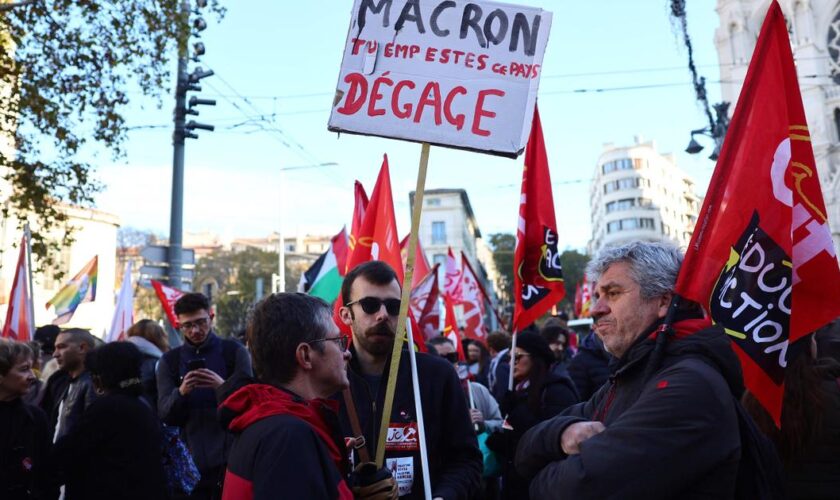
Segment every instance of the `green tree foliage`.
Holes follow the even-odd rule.
[[[573,310],[574,299],[576,290],[576,286],[583,278],[585,272],[585,268],[590,259],[588,255],[580,253],[576,250],[567,250],[562,253],[560,258],[563,269],[563,273],[566,292],[566,296],[561,303],[561,308],[566,308]]]
[[[215,296],[211,298],[216,307],[216,328],[222,334],[228,336],[245,328],[248,311],[256,301],[257,279],[261,278],[263,282],[263,293],[267,296],[271,291],[272,275],[278,272],[278,253],[252,248],[237,252],[220,250],[198,260],[195,271],[194,287],[195,291],[204,292],[203,285],[213,283]],[[300,277],[294,275],[287,263],[286,270],[286,291],[294,291],[293,283]]]
[[[493,259],[499,276],[497,285],[501,291],[501,298],[502,302],[508,303],[512,302],[513,292],[513,267],[515,243],[515,236],[508,233],[494,233],[489,236],[489,242],[490,246],[493,251]]]
[[[177,57],[177,47],[186,47],[189,34],[189,20],[179,14],[180,0],[40,0],[32,2],[0,2],[0,165],[0,171],[13,189],[2,210],[18,215],[22,225],[28,214],[34,217],[40,230],[33,235],[33,252],[38,256],[42,269],[52,264],[52,250],[70,242],[72,235],[66,232],[63,241],[49,241],[46,236],[52,228],[63,227],[66,216],[60,209],[60,203],[89,206],[100,186],[93,176],[93,166],[88,159],[103,146],[116,158],[122,157],[127,132],[123,115],[132,94],[157,97],[159,107],[162,103],[161,91],[169,85],[171,60]],[[220,17],[224,10],[213,0],[210,7]]]

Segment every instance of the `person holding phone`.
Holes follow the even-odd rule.
[[[199,293],[188,293],[181,297],[174,306],[179,331],[184,335],[184,344],[165,353],[161,358],[156,372],[158,395],[158,414],[166,424],[180,427],[182,437],[189,448],[195,463],[201,475],[201,479],[192,494],[176,498],[187,498],[193,500],[214,500],[220,498],[224,471],[233,437],[221,427],[216,414],[217,404],[215,390],[234,375],[252,376],[250,357],[246,349],[235,341],[218,337],[212,326],[213,316],[208,298]]]

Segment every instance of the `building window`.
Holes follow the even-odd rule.
[[[654,219],[652,218],[640,218],[639,221],[639,227],[644,228],[650,229],[654,229],[655,227]]]
[[[427,198],[426,201],[426,205],[429,206],[440,206],[441,202],[440,198]]]
[[[445,221],[432,221],[432,244],[446,244],[446,236]]]
[[[647,160],[637,158],[633,158],[633,167],[635,170],[639,170],[648,166],[648,164]]]
[[[621,221],[612,221],[607,223],[607,233],[611,233],[620,231],[621,229]]]
[[[623,170],[629,170],[634,168],[634,164],[635,160],[631,160],[630,158],[625,158],[623,159],[617,160],[609,162],[603,164],[602,169],[603,173],[606,174],[614,171]]]

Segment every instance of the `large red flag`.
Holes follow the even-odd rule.
[[[707,307],[714,322],[724,326],[741,361],[746,385],[779,425],[784,389],[784,371],[790,359],[788,346],[840,315],[840,276],[805,117],[785,20],[777,2],[772,3],[765,18],[733,118],[677,283],[677,293]]]
[[[385,155],[372,195],[364,212],[364,216],[358,231],[355,235],[355,245],[348,257],[347,271],[351,270],[360,264],[373,260],[383,261],[391,266],[397,274],[398,280],[402,286],[404,275],[397,232],[397,228],[394,210],[387,155]],[[334,304],[334,320],[342,332],[349,335],[350,331],[349,327],[342,322],[338,311],[343,304],[340,297]],[[359,184],[357,184],[357,202],[359,198]]]
[[[164,285],[156,280],[151,280],[151,283],[154,289],[164,311],[171,324],[174,328],[178,328],[179,326],[174,310],[174,305],[179,298],[183,296],[186,292]]]
[[[351,225],[351,231],[349,236],[348,249],[347,255],[350,256],[355,248],[364,218],[365,213],[369,202],[368,197],[363,186],[360,181],[355,181],[354,194],[354,210]],[[341,271],[342,277],[349,269],[346,267],[349,262],[349,257],[345,263],[345,269]]]
[[[513,332],[520,331],[548,311],[565,296],[565,291],[558,249],[558,238],[549,170],[546,150],[538,110],[535,105],[531,134],[526,148],[514,258],[514,305]]]
[[[372,260],[380,260],[389,264],[396,271],[401,285],[403,280],[403,270],[396,224],[387,155],[385,154],[379,175],[367,208],[359,231],[357,235],[354,249],[348,260],[348,270],[352,269],[362,263]]]
[[[419,239],[418,238],[415,250],[416,255],[415,260],[414,272],[412,280],[412,289],[418,286],[419,283],[426,278],[431,269],[431,267]],[[401,260],[404,268],[407,261],[408,245],[411,236],[409,233],[400,243]]]
[[[438,263],[433,268],[420,283],[411,290],[410,302],[411,310],[417,321],[420,331],[425,339],[427,340],[440,334],[440,313],[438,302],[440,295],[438,284]]]
[[[14,280],[12,285],[5,322],[3,326],[2,337],[24,342],[32,340],[34,326],[32,322],[33,313],[28,288],[28,272],[26,254],[26,235],[21,241],[18,263],[15,270]]]
[[[576,288],[574,300],[574,313],[576,318],[581,317],[583,302],[582,297],[582,291],[581,284],[579,281],[576,285]]]

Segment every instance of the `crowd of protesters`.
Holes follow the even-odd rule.
[[[695,303],[682,304],[669,331],[662,328],[683,256],[674,248],[663,244],[635,243],[604,250],[590,262],[586,273],[594,284],[592,331],[580,336],[568,328],[565,313],[545,320],[512,337],[501,330],[456,346],[448,336],[428,338],[428,354],[416,353],[417,386],[415,393],[407,350],[400,358],[391,413],[382,415],[402,291],[396,272],[379,260],[354,267],[343,280],[337,317],[352,333],[341,335],[329,303],[304,294],[273,294],[253,306],[242,341],[220,337],[214,329],[212,306],[204,295],[189,292],[174,305],[183,344],[171,349],[164,329],[154,321],[140,320],[119,341],[104,345],[86,330],[39,327],[33,343],[0,340],[0,498],[11,500],[162,499],[229,500],[288,498],[392,499],[663,498],[836,498],[840,489],[840,322],[831,324],[807,338],[807,348],[788,367],[780,429],[744,385],[740,365],[721,327],[713,326]],[[383,464],[375,464],[382,422],[387,430]],[[420,394],[423,426],[419,427],[415,394]]]

